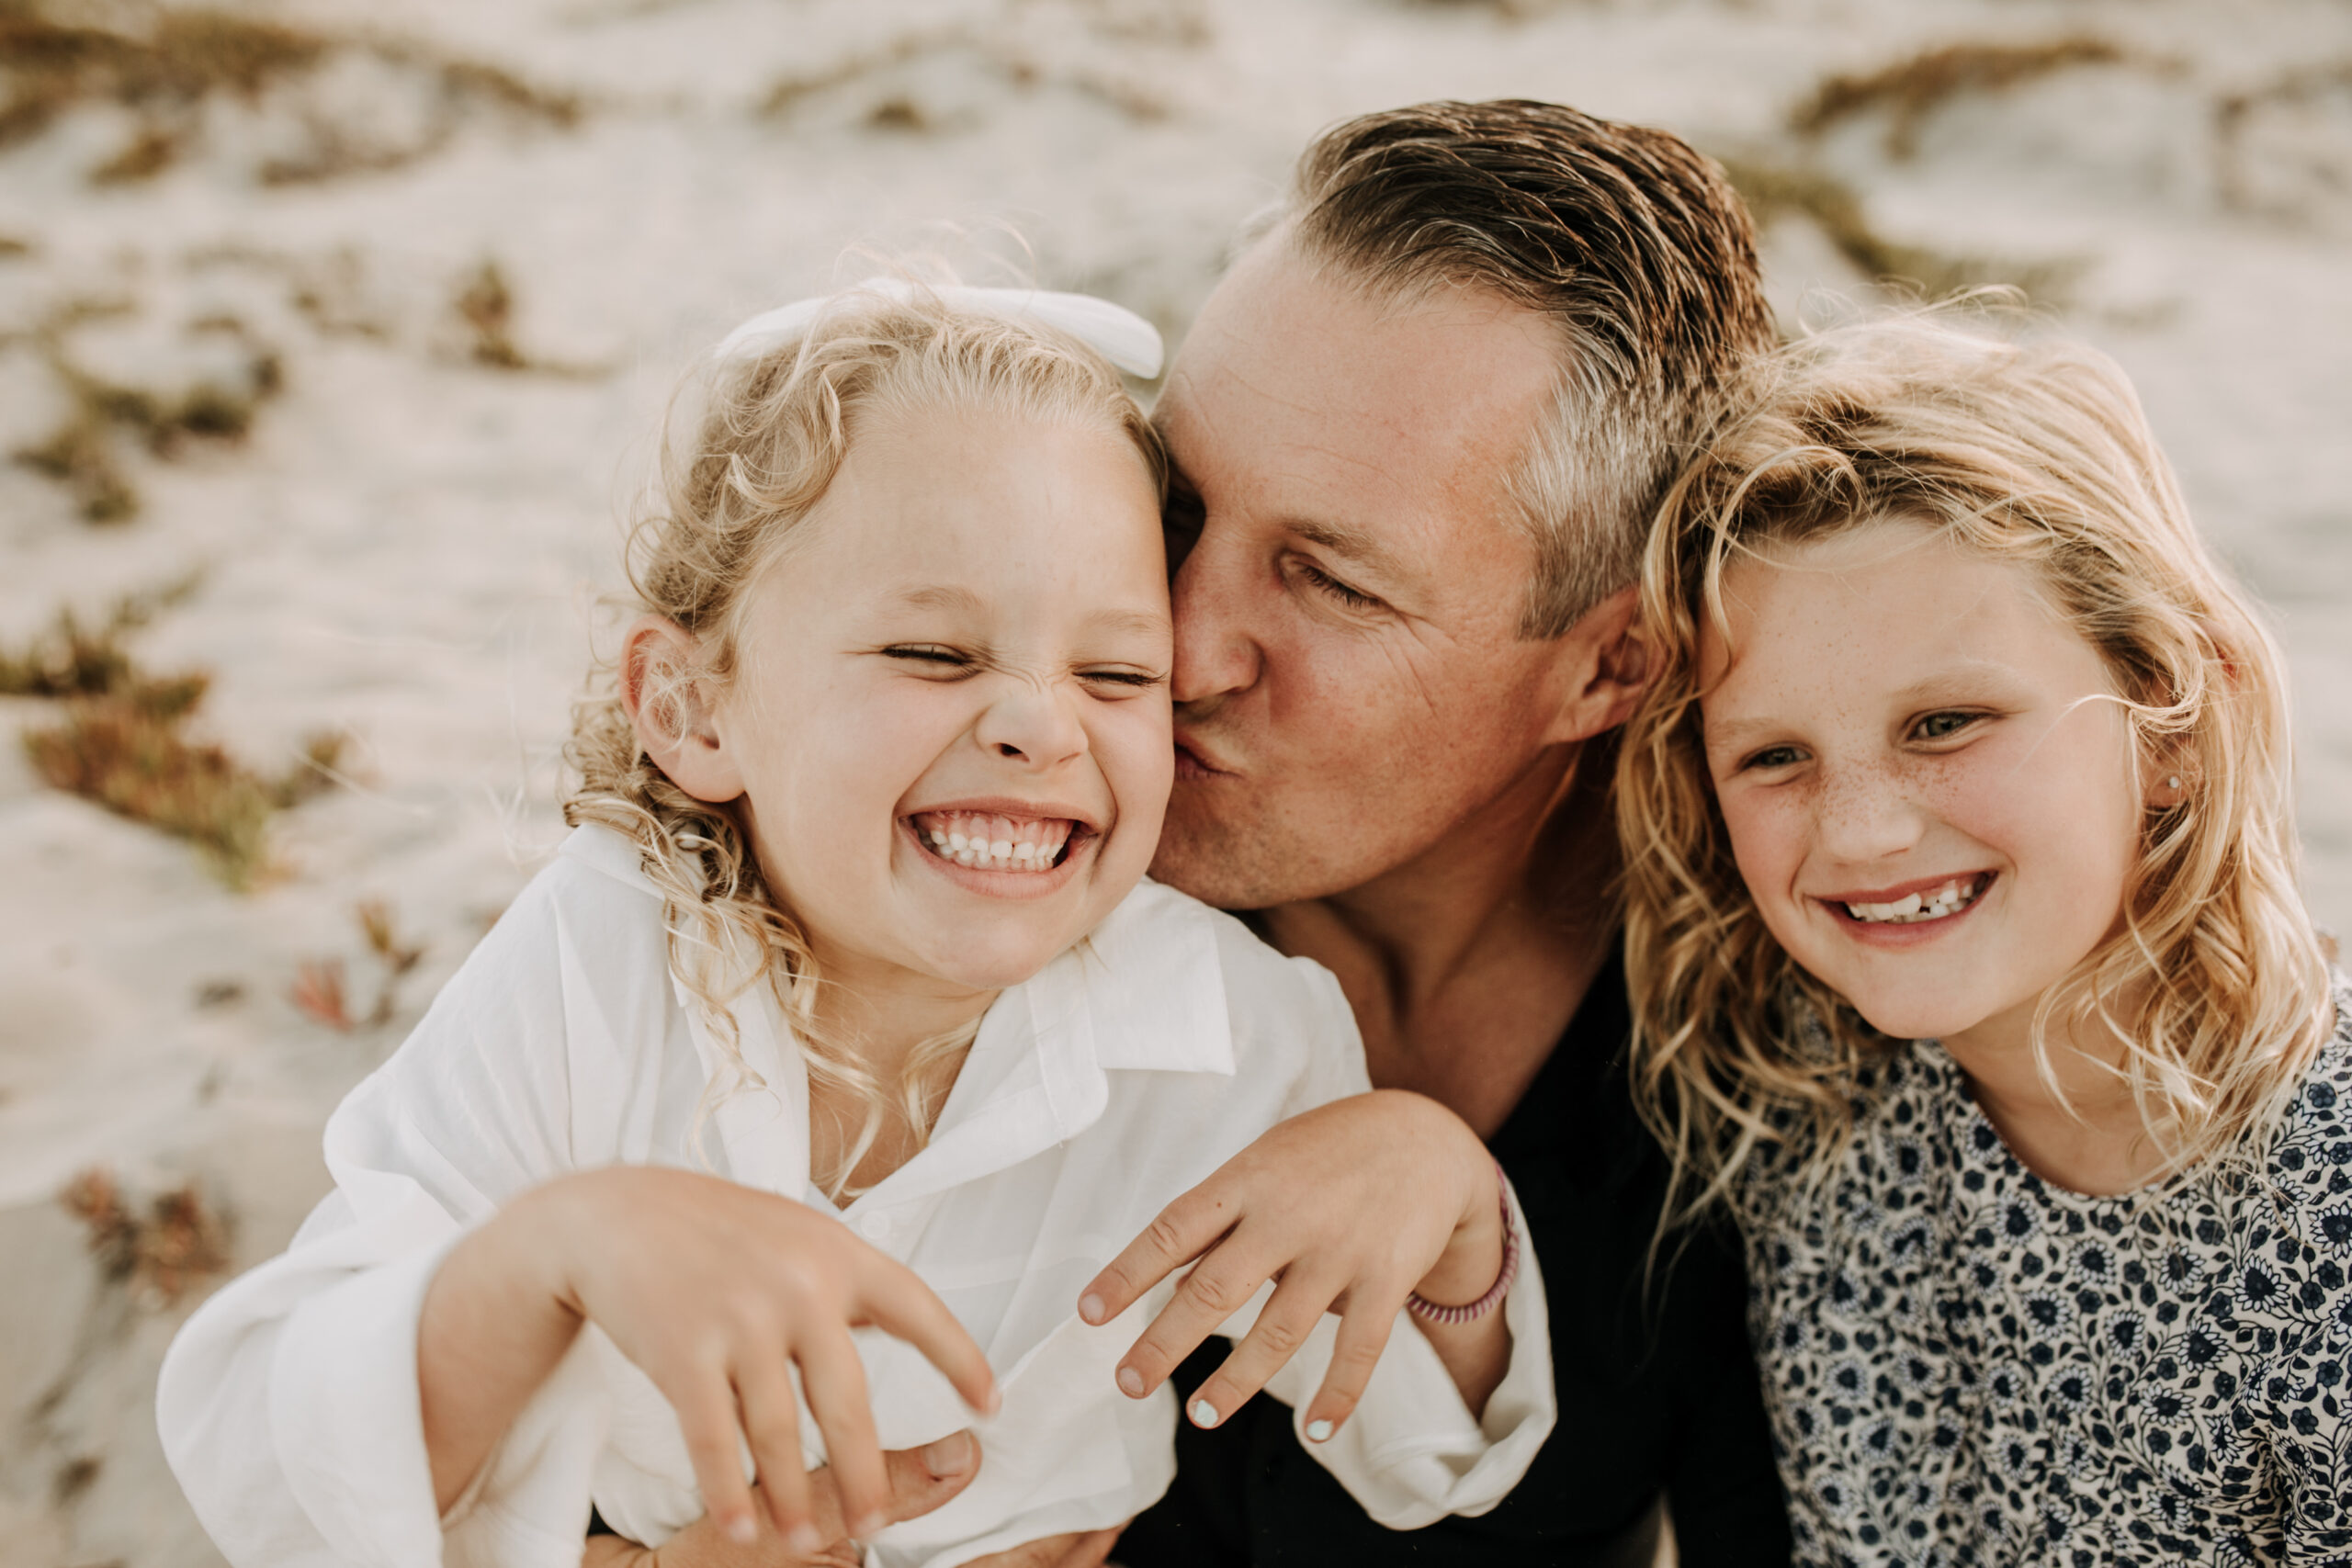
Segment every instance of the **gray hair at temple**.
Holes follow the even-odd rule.
[[[1751,221],[1720,167],[1669,133],[1611,122],[1545,102],[1429,103],[1353,118],[1325,131],[1302,154],[1280,226],[1305,255],[1379,293],[1407,296],[1447,285],[1489,289],[1558,323],[1563,344],[1557,391],[1507,484],[1510,497],[1538,551],[1521,630],[1529,638],[1558,637],[1606,595],[1635,581],[1651,512],[1717,411],[1725,384],[1747,360],[1777,342],[1771,313],[1762,296]]]

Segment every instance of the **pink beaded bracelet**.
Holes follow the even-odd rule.
[[[1407,1308],[1414,1316],[1434,1324],[1456,1325],[1473,1322],[1491,1311],[1509,1294],[1520,1267],[1520,1247],[1503,1173],[1498,1162],[1496,1170],[1504,1241],[1503,1259],[1496,1280],[1483,1295],[1473,1302],[1457,1305],[1442,1305],[1427,1301],[1418,1292],[1408,1294]]]

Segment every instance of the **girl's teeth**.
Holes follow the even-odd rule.
[[[1951,880],[1926,897],[1915,893],[1894,902],[1881,904],[1849,904],[1845,906],[1852,919],[1868,923],[1920,923],[1947,917],[1972,904],[1982,889],[1976,878]]]
[[[1067,819],[1015,818],[977,813],[920,814],[914,824],[917,838],[944,857],[964,866],[1001,871],[1046,871],[1054,868],[1077,824]]]

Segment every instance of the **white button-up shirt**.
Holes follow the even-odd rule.
[[[807,1078],[767,989],[736,1008],[742,1057],[766,1087],[725,1098],[696,1128],[718,1055],[667,972],[662,901],[620,834],[581,828],[471,955],[401,1050],[346,1099],[326,1126],[325,1158],[336,1183],[287,1251],[221,1290],[183,1328],[162,1371],[158,1416],[169,1461],[209,1532],[239,1568],[495,1562],[505,1568],[577,1568],[591,1502],[627,1537],[655,1545],[704,1513],[676,1419],[652,1383],[591,1325],[447,1517],[436,1514],[419,1414],[416,1343],[424,1288],[457,1238],[530,1185],[613,1162],[696,1167],[832,1213],[931,1284],[988,1354],[1003,1394],[1000,1415],[978,1425],[984,1460],[976,1482],[939,1511],[890,1527],[868,1550],[869,1565],[941,1568],[1049,1534],[1119,1524],[1159,1496],[1173,1474],[1174,1393],[1130,1401],[1114,1384],[1114,1365],[1171,1287],[1101,1327],[1074,1315],[1080,1289],[1169,1202],[1281,1119],[1368,1087],[1351,1010],[1326,970],[1276,954],[1229,917],[1147,881],[1085,942],[991,1005],[925,1147],[842,1211],[810,1182]],[[1507,1380],[1475,1419],[1426,1341],[1402,1316],[1358,1413],[1315,1454],[1381,1522],[1401,1529],[1492,1507],[1521,1476],[1555,1418],[1542,1280],[1529,1256],[1504,1308],[1515,1342]],[[883,1445],[910,1448],[974,1423],[944,1378],[906,1344],[866,1330],[857,1336]],[[1270,1389],[1302,1406],[1328,1367],[1337,1319],[1329,1316]],[[810,1462],[823,1456],[816,1427],[803,1421]]]

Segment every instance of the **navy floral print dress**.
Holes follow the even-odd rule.
[[[2018,1164],[1973,1103],[1956,1064],[1933,1042],[1901,1046],[1872,1072],[1854,1142],[1821,1188],[1797,1186],[1774,1153],[1759,1158],[1741,1201],[1750,1273],[1750,1316],[1800,1562],[1825,1564],[2352,1563],[2352,1006],[2339,987],[2337,1034],[2314,1062],[2257,1170],[2234,1181],[2212,1175],[2117,1198],[2086,1197],[2051,1187]]]

